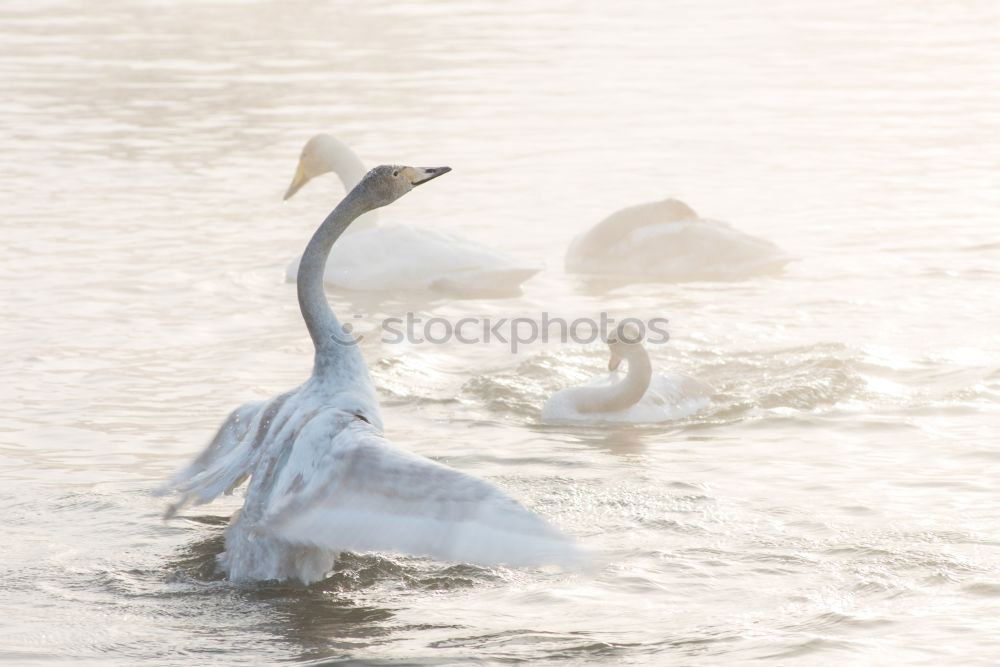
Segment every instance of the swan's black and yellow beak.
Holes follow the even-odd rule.
[[[428,168],[413,168],[417,173],[417,177],[412,181],[412,185],[415,186],[420,185],[451,171],[451,167],[446,167]]]
[[[291,197],[303,186],[310,180],[310,176],[307,175],[301,159],[297,166],[295,174],[289,186],[284,195],[283,200],[287,200]]]

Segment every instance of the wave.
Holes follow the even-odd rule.
[[[428,590],[439,591],[459,589],[503,581],[497,570],[464,564],[448,565],[423,559],[379,554],[356,554],[345,552],[338,557],[329,576],[309,587],[293,582],[263,582],[231,585],[245,591],[263,593],[270,595],[280,592],[299,594],[307,589],[315,593],[353,593],[391,583],[399,585],[408,590]],[[183,546],[164,566],[173,582],[206,583],[224,581],[224,576],[216,567],[217,556],[224,550],[223,530],[228,521],[227,517],[211,516],[191,516],[187,520],[214,527],[211,533]]]
[[[1000,369],[993,367],[971,367],[932,357],[917,358],[902,364],[882,354],[836,342],[825,342],[809,345],[747,350],[720,351],[707,349],[653,351],[655,368],[682,373],[706,382],[716,390],[710,408],[695,415],[670,423],[674,426],[727,423],[747,419],[815,414],[842,407],[877,404],[910,409],[948,405],[958,409],[970,400],[1000,401]],[[461,388],[461,398],[502,416],[529,424],[536,423],[545,400],[559,389],[581,383],[605,370],[606,353],[595,348],[540,352],[512,368],[493,370],[470,379]]]

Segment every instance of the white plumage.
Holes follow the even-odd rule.
[[[324,577],[340,551],[387,551],[489,565],[573,564],[581,557],[578,549],[552,527],[491,484],[401,449],[384,439],[377,397],[358,347],[336,342],[350,339],[329,307],[323,290],[322,271],[331,246],[354,219],[373,208],[386,205],[414,187],[446,172],[447,168],[379,167],[371,171],[322,224],[306,248],[298,275],[298,300],[316,350],[313,374],[301,387],[265,402],[248,403],[233,411],[204,451],[158,491],[180,495],[167,512],[168,519],[187,504],[204,504],[250,480],[243,507],[232,517],[218,563],[232,581],[297,579],[309,584]]]
[[[574,240],[567,252],[566,267],[569,272],[600,275],[633,281],[668,282],[736,280],[778,271],[792,259],[773,243],[744,233],[724,222],[701,218],[687,205],[677,200],[667,200],[634,206],[614,213]]]
[[[395,224],[379,224],[375,213],[368,213],[361,218],[335,247],[325,268],[324,281],[343,289],[362,291],[433,291],[461,297],[506,296],[519,293],[521,284],[539,271],[539,266],[513,258],[481,245],[452,234]],[[286,201],[314,177],[330,172],[335,173],[349,192],[364,174],[363,162],[349,147],[330,135],[320,134],[310,139],[303,147],[294,177],[285,194]],[[298,259],[287,266],[286,276],[291,282],[297,278]]]
[[[622,372],[611,372],[594,377],[583,386],[567,388],[552,395],[543,407],[542,420],[547,423],[611,423],[630,424],[657,423],[686,418],[710,406],[713,391],[710,386],[694,378],[680,374],[654,374],[647,389],[638,401],[625,409],[611,411],[601,410],[584,412],[580,410],[580,403],[586,400],[588,391],[607,392],[623,381]]]
[[[679,374],[660,375],[653,373],[650,359],[637,330],[629,323],[621,323],[607,339],[610,352],[609,374],[596,377],[585,385],[562,390],[554,394],[543,407],[542,420],[549,423],[657,423],[686,417],[708,407],[713,389],[701,381]],[[628,362],[628,370],[624,377],[616,371],[623,360]]]
[[[509,295],[519,289],[520,284],[540,270],[488,250],[479,245],[451,234],[401,225],[377,225],[346,234],[332,250],[325,268],[324,279],[327,284],[354,291],[430,291],[456,296],[470,296]],[[295,281],[300,260],[295,259],[286,268],[286,280]]]

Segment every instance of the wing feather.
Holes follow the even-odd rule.
[[[192,462],[170,477],[155,493],[159,495],[166,494],[184,485],[220,460],[224,458],[238,446],[253,425],[263,402],[249,402],[233,410],[219,428],[208,445]]]
[[[533,513],[489,483],[393,446],[372,426],[342,411],[328,410],[317,415],[299,433],[291,455],[276,478],[260,524],[262,529],[290,542],[317,546],[337,551],[389,551],[485,565],[507,564],[511,565],[570,564],[580,561],[582,554],[574,544]]]

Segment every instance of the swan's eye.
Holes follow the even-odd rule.
[[[398,170],[394,170],[392,173],[393,178],[394,177],[398,177],[399,173],[399,171]]]

